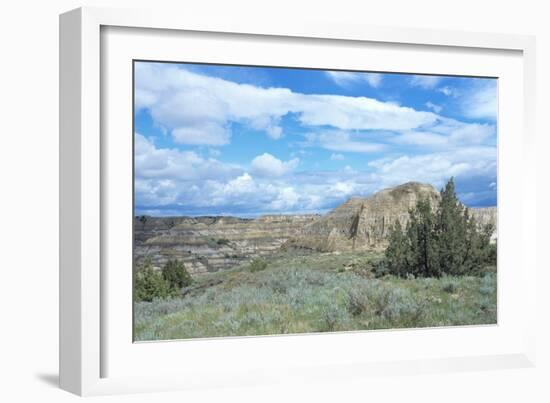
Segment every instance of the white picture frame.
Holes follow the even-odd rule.
[[[344,379],[383,373],[391,375],[417,373],[533,366],[535,361],[535,288],[536,270],[534,233],[536,224],[534,193],[513,191],[512,185],[525,189],[535,189],[536,173],[534,151],[535,41],[529,36],[375,27],[308,21],[295,25],[266,20],[213,20],[163,11],[80,8],[60,16],[60,386],[78,395],[91,395],[223,386],[241,386],[265,383]],[[157,37],[149,40],[145,37],[154,31],[142,31],[147,48],[169,49],[182,33],[191,32],[194,38],[215,34],[217,41],[233,35],[258,41],[267,40],[283,49],[290,42],[306,46],[314,40],[337,49],[347,45],[375,44],[379,48],[395,46],[397,54],[408,46],[427,53],[435,64],[437,53],[452,55],[456,51],[473,53],[472,57],[511,52],[510,64],[502,58],[503,71],[505,95],[518,94],[516,101],[502,104],[500,114],[521,106],[520,112],[499,130],[507,139],[499,151],[499,175],[506,175],[509,186],[499,189],[499,232],[504,227],[506,233],[499,233],[499,261],[504,257],[518,265],[518,271],[499,270],[499,326],[480,329],[454,328],[383,332],[353,332],[342,334],[262,337],[146,343],[138,351],[127,337],[117,341],[112,333],[125,334],[127,326],[117,329],[115,325],[128,309],[121,305],[115,310],[109,293],[119,284],[105,272],[112,257],[106,242],[105,228],[122,228],[125,224],[112,217],[109,193],[117,180],[125,180],[125,171],[109,172],[111,154],[128,147],[126,142],[111,142],[112,136],[105,137],[115,123],[106,118],[118,108],[125,115],[126,103],[112,103],[128,92],[101,75],[124,73],[125,69],[105,70],[105,57],[111,57],[106,48],[121,49],[120,43],[101,35],[114,27],[128,37],[136,29],[156,30]],[[351,348],[366,338],[381,345],[381,356],[357,354]],[[402,343],[408,340],[423,346],[414,356],[397,347],[391,356],[387,354],[390,343]],[[505,235],[518,246],[513,251],[501,247],[500,236]],[[331,353],[337,345],[352,346],[339,354],[344,360]],[[463,349],[444,346],[454,340],[464,340]],[[500,285],[515,285],[515,294],[502,292]],[[186,353],[183,365],[167,357]],[[315,350],[324,346],[330,352],[324,357],[316,356]],[[167,371],[151,371],[155,363],[161,363]],[[447,73],[467,68],[458,63]],[[214,370],[207,369],[217,358],[220,365]],[[133,359],[150,369],[140,371]],[[134,56],[121,50],[116,54],[129,58]],[[262,57],[261,53],[254,52],[247,60]],[[199,362],[208,351],[214,351],[203,363]],[[487,61],[498,69],[499,60]],[[521,297],[521,306],[514,307],[517,297]],[[254,361],[254,357],[263,357],[264,364]],[[501,212],[500,200],[506,200]],[[501,306],[506,315],[502,321]]]

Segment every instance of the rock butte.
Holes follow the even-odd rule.
[[[325,215],[267,215],[252,219],[222,216],[214,217],[148,217],[144,220],[136,217],[134,223],[135,259],[138,264],[149,256],[157,267],[170,259],[178,259],[184,262],[190,273],[194,275],[231,268],[259,256],[267,256],[293,249],[300,249],[323,252],[374,250],[384,249],[387,245],[387,236],[392,225],[399,219],[402,226],[406,226],[409,209],[413,208],[419,199],[429,199],[433,206],[439,204],[440,194],[430,185],[414,182],[410,182],[393,188],[385,189],[365,198],[353,197]],[[479,224],[493,223],[496,227],[497,212],[496,207],[470,208],[471,212]],[[496,240],[496,230],[492,239]]]

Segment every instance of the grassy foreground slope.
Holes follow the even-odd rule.
[[[160,340],[205,337],[258,335],[423,327],[486,324],[496,324],[496,271],[491,267],[483,277],[453,277],[405,279],[389,276],[374,279],[371,263],[380,256],[373,252],[364,253],[320,254],[305,256],[282,256],[271,259],[267,266],[258,270],[246,266],[202,276],[190,287],[185,289],[183,298],[135,303],[135,340]]]

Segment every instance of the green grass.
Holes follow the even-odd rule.
[[[404,328],[485,324],[496,324],[496,274],[493,267],[482,277],[457,277],[405,279],[390,276],[375,278],[371,264],[381,256],[373,252],[340,254],[317,254],[306,256],[282,256],[271,259],[263,270],[254,271],[247,265],[222,272],[208,274],[198,278],[191,287],[185,289],[183,298],[135,303],[135,340],[158,340],[207,337],[256,335]]]

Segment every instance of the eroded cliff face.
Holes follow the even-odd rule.
[[[134,225],[135,233],[135,259],[138,264],[146,257],[150,257],[156,266],[160,266],[169,259],[182,260],[191,274],[197,274],[230,268],[259,256],[266,256],[294,249],[323,252],[383,249],[387,246],[387,236],[392,225],[398,220],[404,228],[408,220],[408,212],[421,199],[428,199],[434,208],[439,203],[440,195],[432,186],[415,182],[410,182],[393,188],[383,190],[367,198],[352,198],[325,215],[275,215],[249,219],[230,217],[176,217],[170,218],[136,217]],[[496,226],[496,208],[469,209],[481,225],[490,223]],[[492,238],[496,239],[496,229]]]
[[[494,230],[491,238],[491,242],[494,243],[497,241],[497,207],[484,207],[482,208],[473,208],[469,209],[473,217],[477,222],[479,226],[484,226],[489,224],[493,226]]]
[[[406,226],[409,209],[414,208],[419,199],[429,200],[432,206],[436,206],[439,202],[440,195],[432,186],[415,182],[411,182],[392,188],[383,190],[367,198],[352,198],[324,216],[312,223],[305,226],[302,234],[298,237],[290,239],[285,246],[291,248],[307,248],[325,252],[338,251],[381,249],[387,245],[387,238],[390,229],[398,219],[402,226]]]
[[[150,257],[155,265],[160,266],[170,259],[182,260],[191,274],[196,274],[226,269],[250,260],[255,257],[273,254],[291,237],[298,235],[307,224],[317,219],[319,215],[274,215],[250,219],[231,217],[206,217],[190,218],[186,217],[168,218],[160,218],[148,217],[144,219],[136,218],[134,223],[135,233],[134,257],[138,265],[146,257]]]

